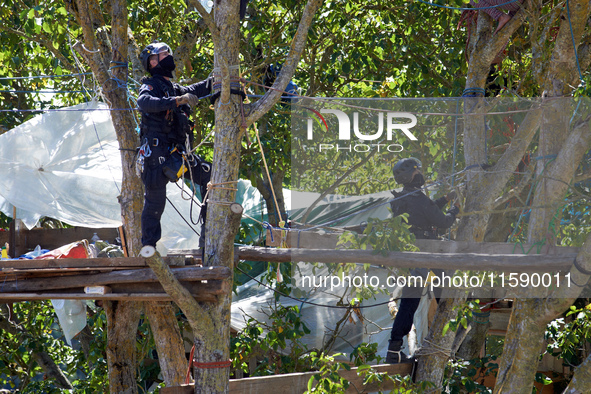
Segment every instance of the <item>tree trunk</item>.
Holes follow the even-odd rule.
[[[112,109],[111,116],[121,151],[122,169],[122,188],[119,200],[128,251],[130,256],[137,255],[141,247],[141,213],[143,205],[143,186],[135,171],[135,150],[139,143],[133,111],[128,99],[127,85],[129,69],[128,58],[136,58],[135,53],[128,55],[130,44],[127,19],[128,15],[126,0],[115,0],[110,3],[112,19],[110,37],[106,35],[105,23],[100,6],[96,1],[83,1],[77,0],[76,7],[70,6],[70,12],[76,16],[83,29],[85,47],[89,50],[80,49],[80,54],[84,57],[101,85]],[[141,304],[121,301],[107,303],[107,315],[111,320],[108,340],[111,351],[107,351],[111,392],[137,393],[136,380],[135,347],[136,330],[140,316]],[[186,360],[184,351],[179,351],[183,345],[173,308],[153,310],[155,304],[148,304],[145,309],[153,316],[160,315],[161,321],[153,331],[156,343],[172,343],[170,347],[158,349],[162,372],[166,379],[176,382],[183,373]],[[119,312],[128,310],[135,313],[128,314]],[[115,349],[120,344],[126,345],[121,349]],[[117,336],[129,334],[127,338]],[[131,48],[136,47],[131,40]],[[137,61],[131,64],[139,65]]]
[[[532,205],[548,205],[554,208],[534,209],[530,216],[528,239],[529,243],[538,242],[554,245],[556,237],[554,226],[568,188],[578,166],[591,141],[588,119],[571,130],[570,120],[572,112],[572,100],[558,98],[569,92],[571,86],[577,79],[574,50],[571,33],[579,43],[589,16],[589,2],[584,0],[569,2],[570,16],[562,18],[551,61],[544,79],[540,84],[550,98],[549,103],[544,106],[544,119],[540,131],[539,150],[540,154],[537,171],[538,181]],[[540,345],[544,343],[545,326],[562,312],[571,302],[573,289],[567,289],[567,293],[555,294],[561,300],[515,300],[510,325],[500,365],[495,392],[524,392],[532,390],[534,378],[539,359]],[[584,248],[577,257],[579,262],[586,263]],[[591,241],[589,236],[586,243]]]
[[[456,335],[452,330],[447,330],[446,335],[442,335],[445,325],[452,319],[456,319],[457,311],[453,309],[461,306],[466,300],[466,294],[457,293],[457,298],[442,298],[439,302],[438,308],[433,320],[433,324],[419,352],[418,365],[416,375],[416,380],[432,382],[435,386],[435,392],[441,392],[441,383],[445,366],[449,360],[451,351]]]
[[[591,354],[585,360],[585,361],[576,368],[572,378],[567,387],[563,392],[563,394],[579,394],[587,392],[591,386]]]
[[[545,343],[543,336],[547,326],[534,318],[539,312],[539,305],[544,300],[534,299],[527,300],[516,300],[513,304],[513,309],[507,331],[503,353],[502,362],[499,367],[494,393],[523,393],[532,391],[535,373],[539,364],[540,353]]]
[[[234,238],[238,228],[240,215],[233,215],[228,206],[235,200],[235,191],[231,190],[238,179],[238,171],[240,162],[241,142],[244,131],[241,127],[241,111],[240,96],[230,94],[229,86],[231,79],[237,79],[239,75],[233,66],[239,66],[239,0],[231,0],[217,3],[214,18],[221,37],[214,49],[214,71],[215,83],[221,83],[221,95],[214,105],[216,130],[214,145],[212,177],[211,182],[213,186],[209,196],[208,218],[205,225],[206,231],[204,266],[224,266],[233,268]],[[219,296],[217,304],[200,304],[204,311],[211,318],[211,325],[201,328],[201,337],[195,336],[195,350],[194,359],[198,364],[194,367],[195,393],[228,393],[229,371],[229,358],[231,293]],[[216,367],[210,363],[220,362]],[[233,277],[228,282],[232,283]]]
[[[136,380],[137,359],[136,358],[136,340],[138,325],[141,313],[142,303],[134,302],[104,301],[104,306],[107,319],[107,338],[108,338],[106,350],[109,373],[109,383],[110,393],[125,394],[132,394],[138,392]]]
[[[162,375],[164,381],[167,386],[179,386],[184,383],[187,364],[184,345],[176,317],[176,307],[170,302],[147,302],[144,306],[144,310],[149,320],[155,343]]]
[[[491,18],[483,12],[479,12],[477,27],[468,44],[469,66],[466,81],[465,96],[473,96],[464,98],[464,152],[466,166],[473,166],[467,173],[466,199],[463,211],[469,214],[462,217],[458,230],[457,239],[462,241],[483,242],[491,215],[487,212],[494,208],[494,199],[501,195],[512,171],[516,168],[535,132],[540,113],[533,111],[527,116],[510,146],[493,168],[486,172],[482,166],[491,164],[488,161],[484,117],[487,107],[483,97],[486,80],[492,61],[508,39],[522,23],[524,15],[523,11],[519,11],[501,31],[493,35]],[[449,351],[446,358],[441,351],[436,357],[423,357],[419,359],[419,366],[416,379],[420,381],[432,381],[437,387],[441,384],[445,368],[450,356]],[[429,334],[433,341],[430,345],[445,351],[450,350],[455,336],[449,333],[444,337],[437,333],[437,327],[432,327]],[[452,302],[447,302],[440,306],[435,319],[455,318],[456,314],[451,308],[466,300],[464,296]],[[475,349],[480,345],[474,342],[471,346]],[[482,340],[485,336],[479,335],[477,340]],[[470,212],[482,212],[478,214],[470,214]]]

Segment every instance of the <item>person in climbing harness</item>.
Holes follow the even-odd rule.
[[[176,182],[181,176],[191,180],[201,187],[201,197],[205,195],[207,182],[210,178],[211,164],[204,161],[198,156],[191,153],[192,125],[189,116],[192,108],[198,103],[199,99],[211,95],[211,85],[208,79],[189,86],[184,86],[171,82],[175,68],[175,64],[170,47],[161,41],[148,45],[139,56],[143,67],[151,76],[142,80],[137,103],[142,115],[140,130],[141,146],[138,153],[137,163],[145,189],[145,200],[141,217],[142,237],[142,245],[156,246],[157,241],[161,239],[161,226],[160,221],[166,202],[166,187],[169,182]],[[200,219],[203,225],[205,218],[205,204],[203,204]]]
[[[397,162],[393,168],[393,174],[396,182],[403,185],[403,190],[399,192],[393,191],[394,198],[390,203],[393,215],[397,216],[404,213],[408,213],[408,222],[411,226],[410,230],[417,239],[439,239],[438,229],[447,229],[453,225],[459,212],[459,206],[457,202],[444,214],[441,209],[449,202],[456,199],[455,193],[453,192],[434,201],[424,194],[422,190],[425,180],[421,171],[421,162],[415,158],[406,158]],[[401,350],[403,343],[403,338],[411,331],[414,315],[419,305],[423,288],[403,287],[398,311],[393,324],[385,363],[400,363],[410,360]],[[425,268],[411,269],[411,275],[419,275],[426,279],[429,270]]]

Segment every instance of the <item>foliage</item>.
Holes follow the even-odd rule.
[[[104,340],[96,340],[92,349],[87,359],[82,351],[77,351],[66,345],[52,306],[50,302],[27,302],[13,304],[14,317],[19,321],[23,330],[14,335],[6,331],[2,332],[0,363],[0,385],[15,388],[25,392],[59,392],[53,379],[43,379],[43,372],[31,356],[32,352],[45,352],[58,363],[65,374],[72,382],[94,390],[102,391],[106,385],[106,358],[104,352]],[[104,314],[91,314],[89,325],[96,339],[105,339],[106,335],[102,329],[106,323]],[[20,346],[11,346],[14,342]]]
[[[91,302],[87,303],[87,328],[73,339],[73,348],[66,344],[61,328],[54,312],[52,304],[48,301],[41,302],[22,302],[13,304],[14,319],[19,320],[22,330],[14,335],[6,331],[1,331],[0,351],[0,388],[4,387],[18,390],[24,392],[60,393],[64,391],[56,386],[55,380],[48,377],[30,355],[34,351],[45,352],[53,359],[73,386],[76,393],[97,393],[108,392],[108,378],[105,346],[107,342],[106,317],[103,309]],[[143,320],[138,328],[137,342],[139,375],[137,385],[144,393],[154,382],[158,383],[159,366],[154,357],[154,343],[147,320]]]
[[[310,333],[309,328],[302,322],[299,307],[285,307],[277,304],[268,315],[268,323],[258,321],[251,317],[246,323],[246,327],[231,340],[230,350],[233,367],[248,372],[248,362],[252,356],[262,357],[262,362],[256,367],[254,375],[259,376],[307,370],[311,362],[303,357],[309,351],[301,341],[302,336]]]
[[[465,330],[468,326],[468,322],[472,320],[474,313],[480,312],[479,302],[478,298],[474,300],[468,300],[462,305],[456,308],[457,313],[457,317],[454,319],[452,319],[444,326],[442,334],[444,336],[449,329],[455,332],[461,325]]]
[[[498,364],[494,362],[498,358],[495,356],[484,356],[486,357],[469,360],[465,360],[449,363],[447,367],[448,371],[445,375],[449,377],[443,382],[446,389],[445,393],[454,394],[458,394],[466,392],[475,393],[492,393],[492,390],[483,384],[485,376],[496,375],[498,370]]]
[[[323,354],[325,353],[318,354],[315,352],[310,352],[311,366],[319,372],[311,377],[308,383],[308,390],[304,393],[326,393],[335,394],[344,392],[349,386],[349,382],[338,374],[339,369],[351,370],[348,364],[340,362],[335,362],[335,357],[342,355],[338,353],[331,356]]]
[[[548,325],[546,331],[546,337],[549,341],[547,350],[552,356],[561,358],[565,364],[574,367],[578,366],[587,356],[588,350],[591,344],[591,306],[588,299],[579,299],[576,303],[569,308],[564,317],[555,320]]]
[[[9,217],[4,214],[5,213],[0,212],[0,229],[5,230],[9,229],[9,225],[12,220],[13,219]]]
[[[410,226],[408,223],[408,214],[403,214],[398,216],[385,219],[370,218],[367,223],[361,234],[353,232],[346,232],[340,236],[337,246],[345,246],[350,249],[372,250],[376,254],[386,255],[390,251],[418,251],[418,248],[414,245],[415,237],[410,231]]]

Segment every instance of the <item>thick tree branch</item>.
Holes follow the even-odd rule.
[[[152,247],[147,246],[142,249],[141,256],[146,257],[146,261],[157,277],[166,293],[170,295],[181,309],[186,316],[192,328],[194,333],[199,333],[199,324],[203,324],[212,325],[211,318],[200,306],[199,303],[195,300],[191,294],[178,280],[174,275],[169,267],[162,259],[159,253]]]
[[[519,164],[532,140],[541,125],[543,109],[539,106],[528,112],[519,127],[509,146],[494,167],[493,171],[496,181],[495,183],[500,186],[500,189],[504,186]],[[491,192],[494,195],[498,195],[500,191]]]
[[[195,8],[196,8],[199,13],[210,31],[215,48],[220,45],[221,36],[221,32],[217,27],[214,19],[211,14],[207,12],[201,3],[197,0],[189,0],[187,4]]]
[[[246,126],[250,125],[259,119],[275,105],[279,101],[284,90],[294,74],[304,49],[308,35],[308,31],[312,23],[314,16],[323,0],[308,0],[306,5],[296,33],[292,41],[290,51],[279,75],[273,85],[262,98],[255,103],[251,108],[250,112],[246,119]]]

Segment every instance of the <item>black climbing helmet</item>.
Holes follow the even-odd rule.
[[[151,55],[156,55],[163,52],[168,51],[172,56],[172,51],[169,46],[165,43],[159,42],[154,43],[150,44],[141,52],[140,56],[140,60],[143,67],[146,71],[149,71],[148,67],[149,65],[149,59]]]
[[[396,163],[393,168],[393,173],[395,181],[399,184],[409,184],[412,180],[414,171],[417,170],[421,171],[422,167],[420,160],[413,158],[404,158]]]

